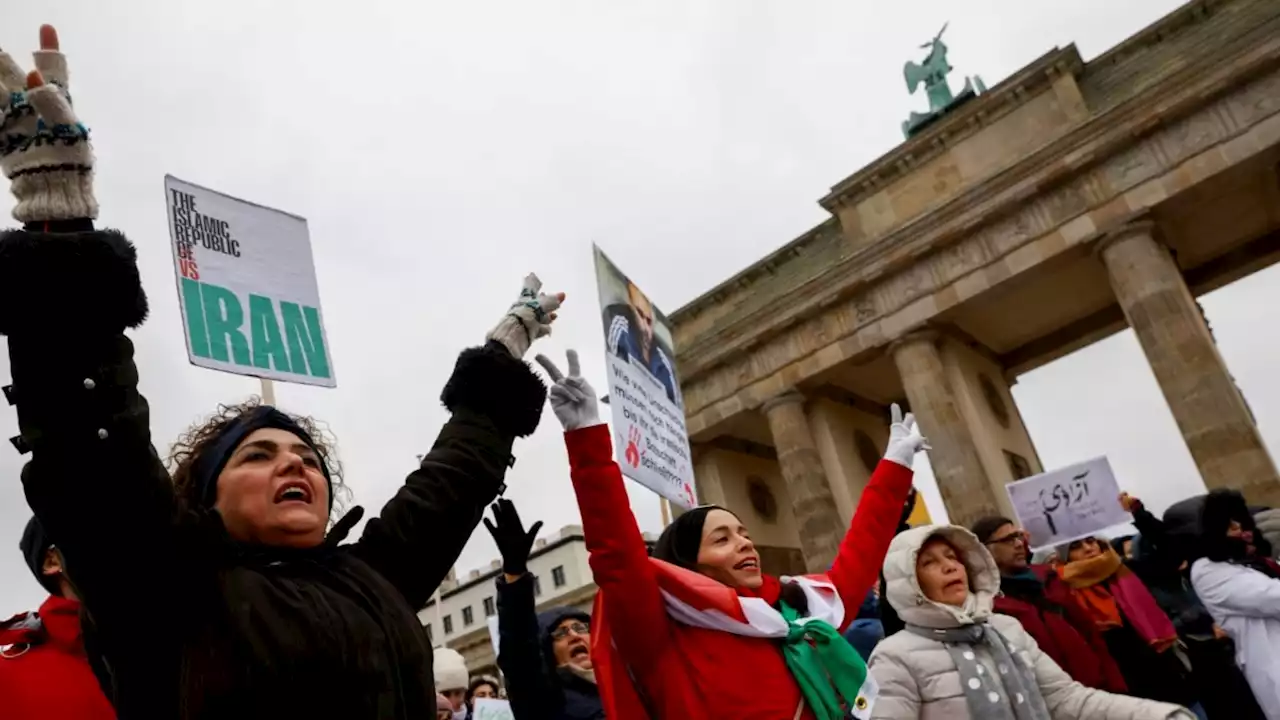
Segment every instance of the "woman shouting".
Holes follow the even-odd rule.
[[[500,491],[515,439],[535,431],[546,388],[521,358],[533,339],[545,334],[564,295],[542,295],[533,275],[483,346],[463,351],[440,399],[453,415],[417,468],[354,544],[338,545],[362,514],[357,508],[328,530],[342,480],[332,445],[311,420],[255,403],[227,408],[186,435],[175,449],[172,477],[152,447],[148,410],[126,330],[140,326],[148,313],[133,246],[120,233],[98,229],[89,133],[71,108],[66,62],[52,27],[43,27],[35,72],[25,73],[11,57],[0,53],[0,164],[18,201],[14,213],[24,228],[0,233],[0,333],[7,336],[14,384],[4,393],[16,405],[21,434],[14,443],[31,456],[21,475],[28,503],[59,548],[87,613],[86,641],[95,670],[122,718],[341,718],[345,720],[434,717],[436,709],[430,645],[416,615],[454,562],[488,504]]]

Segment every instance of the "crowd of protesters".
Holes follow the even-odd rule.
[[[155,450],[128,331],[144,323],[148,310],[133,247],[123,234],[98,228],[89,132],[71,108],[66,64],[53,27],[43,27],[33,73],[0,52],[0,166],[11,183],[20,228],[0,233],[0,333],[7,337],[21,453],[30,455],[20,478],[34,516],[22,534],[19,549],[49,598],[36,610],[0,624],[0,710],[6,718],[367,718],[469,720],[482,698],[506,698],[516,719],[950,719],[999,720],[1187,718],[1280,720],[1280,568],[1275,559],[1280,516],[1223,489],[1178,502],[1157,519],[1136,497],[1119,497],[1139,533],[1124,538],[1078,538],[1034,563],[1027,535],[1008,517],[986,517],[971,526],[909,526],[914,458],[929,447],[910,415],[892,407],[889,440],[829,569],[811,576],[779,577],[766,573],[748,527],[728,508],[704,505],[679,515],[649,552],[635,521],[595,393],[570,350],[566,371],[539,354],[550,389],[524,359],[534,341],[548,334],[565,295],[544,293],[532,274],[480,344],[462,351],[440,397],[452,416],[399,491],[351,544],[343,542],[364,511],[342,509],[343,478],[329,439],[312,420],[255,402],[221,408],[175,442],[166,462]],[[533,433],[547,400],[561,425],[597,593],[593,608],[537,608],[527,561],[541,522],[526,528],[511,502],[500,498],[515,439]],[[462,655],[430,644],[417,617],[491,506],[486,524],[503,557],[497,586],[500,678],[469,675]]]

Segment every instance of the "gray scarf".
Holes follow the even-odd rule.
[[[972,720],[1051,720],[1051,716],[1039,688],[1032,668],[1013,657],[1004,638],[992,627],[985,622],[947,629],[932,629],[908,624],[905,629],[914,634],[943,643],[958,670]],[[999,677],[992,676],[977,658],[973,648],[980,645],[989,651],[999,672]]]

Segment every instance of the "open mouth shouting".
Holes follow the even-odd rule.
[[[309,505],[312,501],[312,489],[306,481],[299,479],[285,481],[277,489],[273,499],[275,504],[298,503]]]
[[[571,659],[576,659],[586,657],[590,655],[588,644],[583,640],[575,640],[569,650],[569,655]]]
[[[754,555],[744,559],[733,566],[733,570],[757,574],[760,573],[759,561],[758,557]]]

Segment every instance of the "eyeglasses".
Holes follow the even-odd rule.
[[[552,640],[561,640],[569,636],[571,632],[580,636],[589,636],[590,632],[590,628],[587,624],[580,622],[574,622],[567,625],[556,628],[551,634]]]
[[[1025,542],[1026,536],[1022,531],[1016,531],[1002,538],[989,540],[984,544],[989,545],[1009,545],[1021,542]]]

